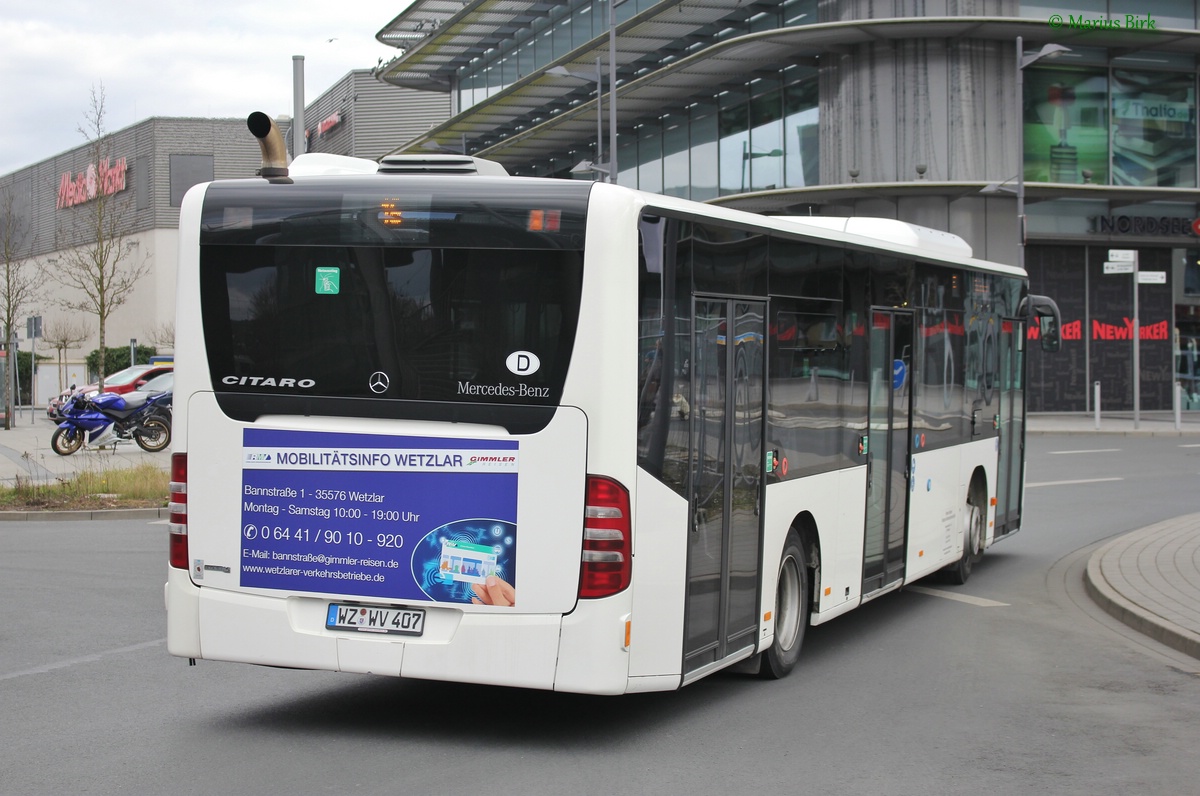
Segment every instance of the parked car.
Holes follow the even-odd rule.
[[[47,414],[50,419],[56,421],[61,420],[61,408],[70,398],[76,390],[76,385],[70,387],[59,394],[50,398],[47,407]]]
[[[105,378],[104,391],[120,394],[127,393],[139,389],[150,380],[164,373],[173,373],[173,364],[142,364],[132,366],[119,371]],[[85,395],[99,391],[98,383],[81,386],[77,391]]]
[[[173,391],[173,370],[159,374],[138,387],[137,391],[155,394]]]

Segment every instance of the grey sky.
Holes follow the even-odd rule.
[[[205,0],[183,3],[160,0],[0,0],[0,106],[6,121],[0,122],[0,175],[7,174],[86,143],[79,129],[90,106],[92,88],[102,86],[106,97],[105,128],[111,133],[152,116],[211,117],[244,117],[256,109],[272,115],[292,114],[293,55],[305,55],[305,103],[312,101],[353,68],[369,68],[399,52],[376,41],[374,35],[410,4],[410,0],[379,2],[304,0],[265,2],[250,0]]]

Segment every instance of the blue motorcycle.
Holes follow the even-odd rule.
[[[168,447],[171,439],[170,412],[172,393],[131,392],[123,395],[112,393],[99,393],[90,397],[76,396],[60,409],[63,420],[52,435],[51,446],[55,453],[65,456],[84,448],[94,449],[132,440],[146,452],[159,452]]]

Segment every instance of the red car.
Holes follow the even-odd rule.
[[[106,377],[104,383],[104,391],[122,394],[134,391],[142,384],[163,373],[173,372],[173,364],[144,364],[129,367]],[[77,392],[85,394],[98,391],[98,384],[89,384],[79,388]]]

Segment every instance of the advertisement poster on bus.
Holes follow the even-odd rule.
[[[415,437],[256,429],[243,430],[242,462],[240,584],[245,587],[360,596],[387,600],[515,605],[516,523],[519,454],[517,441]]]

